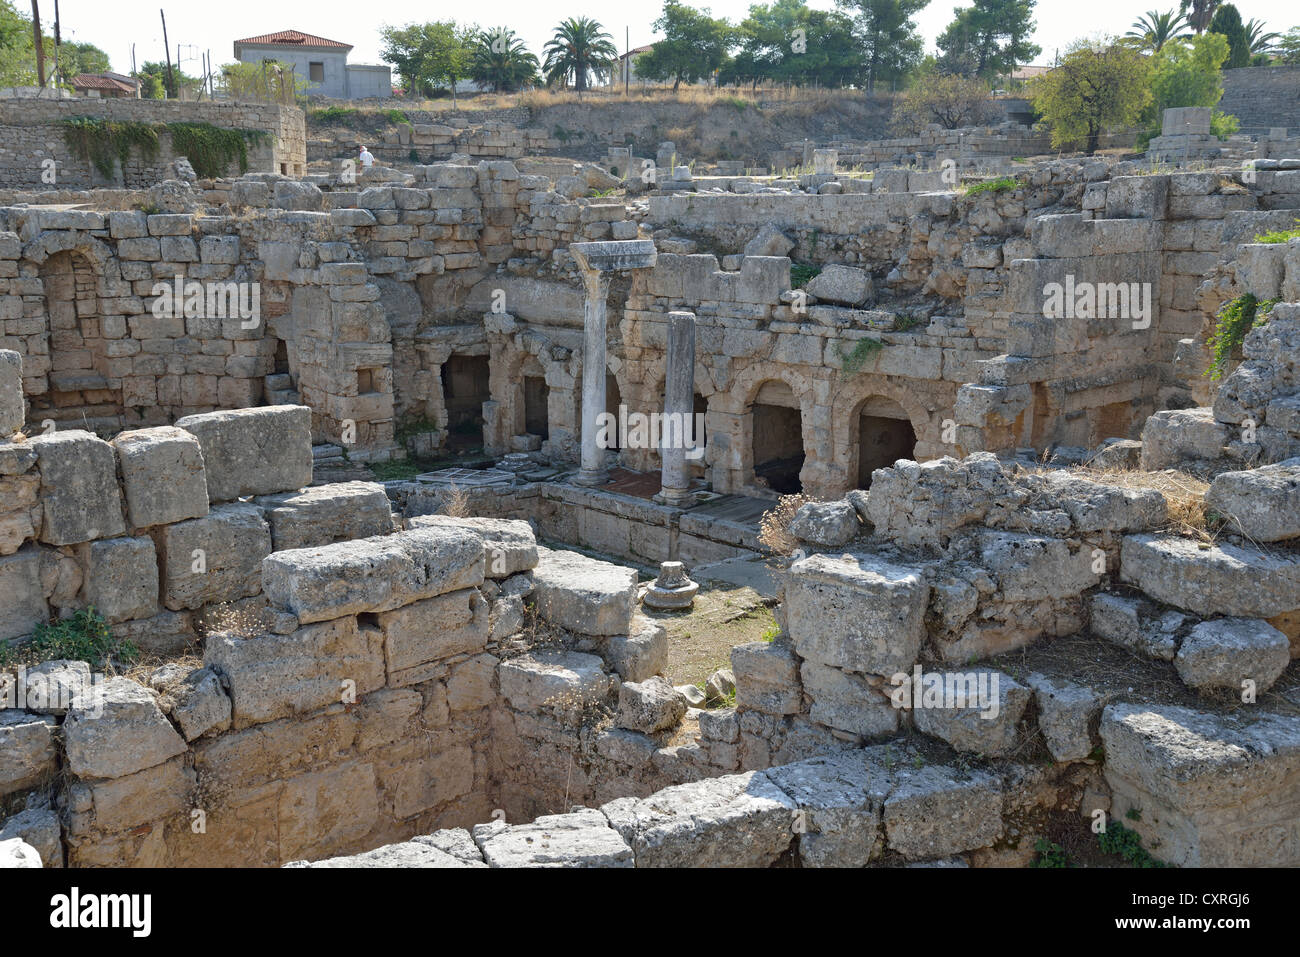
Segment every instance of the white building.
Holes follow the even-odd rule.
[[[352,45],[292,30],[235,40],[234,55],[239,62],[257,64],[268,60],[294,67],[297,75],[307,81],[307,93],[345,99],[392,96],[391,71],[388,65],[347,64],[347,58]]]

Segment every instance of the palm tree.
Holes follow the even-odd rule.
[[[1218,7],[1222,5],[1222,0],[1180,0],[1180,11],[1187,16],[1188,22],[1197,35],[1204,33]]]
[[[1267,53],[1271,50],[1273,43],[1280,38],[1280,34],[1273,32],[1264,32],[1266,24],[1262,21],[1252,18],[1244,26],[1251,55]]]
[[[1166,12],[1149,11],[1132,24],[1132,29],[1124,36],[1138,41],[1143,49],[1149,49],[1151,53],[1159,52],[1168,41],[1187,35],[1189,23],[1185,15],[1171,10]]]
[[[544,69],[547,82],[564,84],[572,75],[574,87],[580,94],[588,88],[588,73],[610,72],[615,66],[618,54],[612,39],[600,23],[586,17],[566,19],[555,29],[553,37],[544,47]]]
[[[538,81],[539,60],[509,28],[499,27],[489,31],[483,31],[474,38],[471,56],[470,77],[483,86],[491,86],[494,92],[513,92]]]

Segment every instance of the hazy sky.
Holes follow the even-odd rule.
[[[209,49],[216,65],[232,61],[234,40],[292,28],[354,45],[350,62],[379,63],[380,27],[449,17],[483,26],[503,25],[515,30],[537,54],[555,23],[564,17],[586,15],[598,19],[615,38],[621,51],[627,27],[632,48],[655,40],[651,25],[661,9],[661,0],[617,4],[595,0],[568,0],[554,4],[508,0],[484,0],[475,4],[453,4],[415,0],[384,0],[377,2],[330,0],[218,0],[166,0],[167,27],[173,58],[180,43],[182,63],[187,73],[199,73],[199,55]],[[93,43],[108,51],[116,71],[130,70],[133,42],[137,61],[162,60],[162,35],[158,0],[60,0],[63,37]],[[1177,0],[1039,0],[1036,9],[1037,30],[1033,40],[1044,49],[1035,62],[1050,62],[1054,51],[1078,37],[1101,33],[1122,34],[1146,8],[1167,9],[1177,7]],[[1260,18],[1278,33],[1300,24],[1300,9],[1293,0],[1237,0],[1243,19]],[[955,0],[933,0],[916,18],[928,49],[952,17]],[[742,20],[750,5],[749,0],[714,0],[708,5],[714,15]],[[40,0],[43,25],[52,33],[54,0]],[[833,9],[835,0],[809,0],[813,8]],[[17,0],[17,7],[28,12],[28,0]]]

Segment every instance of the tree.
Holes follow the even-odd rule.
[[[927,124],[936,123],[947,129],[983,124],[991,118],[994,112],[994,102],[988,86],[981,80],[931,70],[921,75],[895,104],[893,124],[900,133],[911,135],[921,132]]]
[[[457,82],[469,76],[472,40],[478,33],[477,27],[459,27],[454,21],[448,20],[421,24],[409,24],[404,28],[384,27],[380,31],[384,45],[381,51],[382,59],[396,67],[409,95],[429,95],[438,88],[449,87],[455,103]]]
[[[696,10],[673,0],[666,0],[661,15],[653,24],[654,30],[664,33],[664,39],[655,42],[651,50],[637,58],[636,69],[638,75],[650,80],[673,80],[673,92],[677,91],[682,82],[692,83],[711,76],[722,67],[735,44],[736,30],[727,20],[711,18],[709,9]]]
[[[599,22],[587,17],[567,18],[555,28],[552,39],[545,44],[543,68],[547,82],[565,85],[572,77],[573,86],[580,94],[588,88],[590,74],[612,73],[618,58],[617,50],[610,36]]]
[[[0,0],[0,85],[33,85],[37,82],[31,21],[17,10],[9,0]]]
[[[1144,56],[1128,44],[1117,42],[1081,42],[1072,46],[1057,67],[1030,82],[1031,99],[1035,108],[1050,124],[1053,145],[1059,148],[1072,143],[1083,142],[1089,155],[1096,153],[1101,135],[1107,128],[1132,125],[1140,119],[1152,96],[1148,87],[1149,67]]]
[[[1198,35],[1206,31],[1215,12],[1223,0],[1181,0],[1180,9],[1187,17],[1190,25]]]
[[[943,55],[938,63],[944,72],[991,79],[996,76],[1013,72],[1017,64],[1023,64],[1042,51],[1028,40],[1035,27],[1033,12],[1035,0],[976,0],[971,7],[956,9],[955,17],[936,42]]]
[[[539,80],[539,62],[512,30],[503,26],[478,34],[472,46],[469,76],[481,85],[490,87],[496,92],[512,92],[536,84]]]
[[[852,11],[856,34],[862,45],[866,60],[867,84],[871,86],[878,82],[899,81],[919,60],[924,47],[913,17],[929,4],[930,0],[836,0],[842,8]]]
[[[134,76],[141,81],[141,97],[147,99],[175,98],[179,88],[196,88],[200,82],[198,78],[186,76],[173,64],[170,74],[166,62],[144,62]]]
[[[1225,68],[1238,68],[1248,66],[1251,54],[1250,43],[1245,26],[1235,5],[1226,2],[1216,10],[1209,25],[1209,32],[1224,36],[1229,42],[1229,55],[1225,64]]]
[[[801,0],[777,0],[771,5],[756,4],[750,7],[749,16],[736,28],[740,49],[720,73],[719,80],[724,83],[750,82],[755,87],[762,80],[780,83],[812,83],[828,87],[863,84],[868,71],[861,43],[855,35],[853,21],[842,13],[810,10]]]
[[[1277,61],[1284,64],[1295,65],[1300,65],[1300,26],[1292,28],[1284,35],[1279,38],[1277,44]]]
[[[1249,49],[1252,55],[1267,54],[1271,51],[1273,43],[1281,37],[1277,32],[1265,32],[1266,22],[1252,18],[1244,26]]]
[[[70,43],[59,45],[59,76],[64,82],[68,82],[75,76],[85,73],[102,73],[111,70],[109,55],[92,43]]]
[[[1154,53],[1160,51],[1167,42],[1187,34],[1190,28],[1186,16],[1172,9],[1163,13],[1149,11],[1133,23],[1131,30],[1125,35],[1125,39],[1132,39],[1138,41],[1140,49]]]
[[[1150,123],[1157,126],[1165,109],[1181,107],[1214,107],[1223,94],[1222,78],[1220,68],[1229,55],[1229,43],[1223,35],[1212,31],[1189,39],[1170,42],[1152,58],[1151,91],[1153,95]]]

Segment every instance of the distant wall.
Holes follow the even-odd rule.
[[[1300,128],[1300,66],[1276,66],[1272,67],[1254,67],[1225,70],[1223,76],[1224,94],[1219,104],[1219,110],[1238,117],[1242,131],[1264,131],[1273,127]]]
[[[67,147],[59,123],[69,117],[86,116],[123,121],[163,123],[176,122],[207,122],[219,127],[262,130],[271,135],[269,142],[249,146],[249,170],[303,175],[306,164],[306,137],[303,111],[297,107],[276,104],[82,98],[70,100],[28,99],[0,99],[0,187],[75,188],[110,185],[148,187],[170,176],[169,167],[176,158],[168,134],[162,133],[159,154],[148,162],[134,150],[121,172],[121,181],[112,183]],[[52,184],[42,177],[49,167],[42,162],[55,160],[56,181]],[[233,163],[228,175],[240,175]]]

